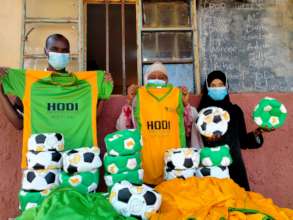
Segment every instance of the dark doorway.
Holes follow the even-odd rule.
[[[136,9],[134,4],[87,4],[87,70],[109,70],[113,77],[115,86],[114,87],[114,94],[126,94],[126,88],[131,84],[137,84],[137,56],[136,33]]]

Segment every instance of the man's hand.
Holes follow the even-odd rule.
[[[183,105],[186,106],[189,104],[189,94],[188,90],[186,86],[182,86],[181,88],[182,92],[182,97]]]
[[[131,104],[133,99],[135,96],[137,92],[137,89],[140,87],[137,85],[134,84],[130,85],[127,89],[127,98],[128,104]]]
[[[109,82],[113,84],[113,79],[111,73],[107,72],[106,72],[104,76],[104,80],[107,82]]]
[[[2,76],[6,73],[8,68],[4,67],[0,67],[0,76]]]

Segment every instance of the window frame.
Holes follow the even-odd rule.
[[[191,21],[190,27],[169,27],[163,28],[165,27],[155,28],[143,27],[143,0],[137,0],[136,3],[137,37],[137,62],[138,82],[140,86],[143,82],[143,64],[148,63],[143,61],[142,52],[142,37],[143,33],[148,32],[191,32],[192,36],[192,62],[188,61],[184,63],[184,59],[181,59],[181,63],[180,61],[167,62],[169,64],[186,63],[192,63],[193,65],[194,86],[196,94],[200,94],[201,90],[200,89],[200,81],[199,54],[199,41],[197,24],[196,13],[196,0],[189,0],[190,16],[190,23]],[[166,62],[162,61],[163,63],[167,63]]]

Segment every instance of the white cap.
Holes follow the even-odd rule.
[[[163,73],[168,79],[168,73],[166,67],[160,62],[156,61],[156,62],[149,66],[145,74],[144,75],[144,83],[146,83],[148,79],[148,77],[152,72],[156,72],[157,71]]]

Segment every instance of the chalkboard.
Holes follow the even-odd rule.
[[[198,20],[200,40],[200,63],[202,80],[206,78],[206,74],[214,70],[222,70],[227,74],[229,81],[231,90],[236,92],[249,91],[293,91],[293,5],[292,1],[282,0],[275,1],[267,0],[257,0],[245,2],[226,0],[222,1],[200,0],[198,4]]]

